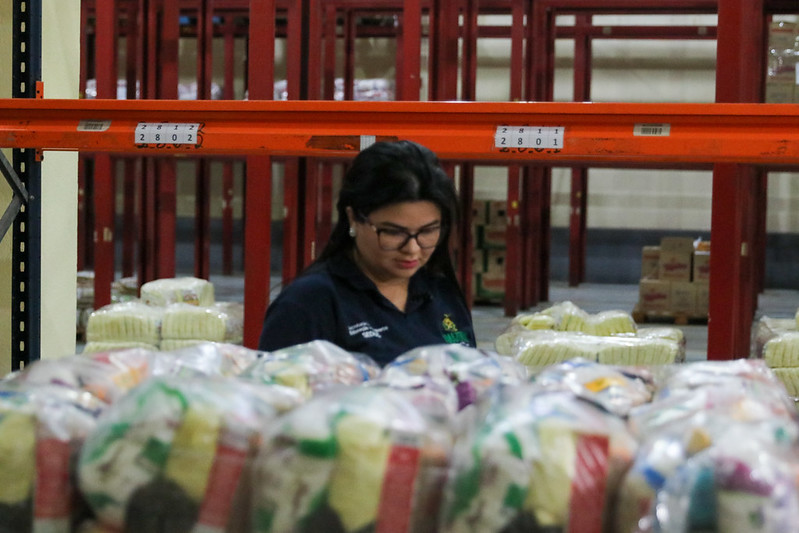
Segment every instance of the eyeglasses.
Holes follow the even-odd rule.
[[[384,251],[395,251],[401,249],[406,246],[411,239],[415,239],[420,248],[425,249],[434,248],[439,242],[442,228],[440,224],[425,227],[413,234],[402,228],[379,228],[370,222],[368,219],[364,218],[362,222],[373,229],[377,235],[379,248]]]

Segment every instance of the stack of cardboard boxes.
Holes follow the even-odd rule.
[[[507,212],[507,202],[499,200],[483,200],[475,199],[473,205],[473,240],[474,244],[472,270],[473,274],[473,297],[475,302],[484,303],[501,303],[505,293],[505,275]]]
[[[663,237],[659,246],[644,246],[642,253],[642,270],[639,288],[639,300],[636,311],[644,320],[648,317],[665,317],[706,319],[708,312],[708,291],[710,267],[710,242],[682,237]]]

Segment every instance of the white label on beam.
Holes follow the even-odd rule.
[[[111,122],[110,120],[81,120],[78,126],[77,131],[86,132],[103,132],[109,129]]]
[[[650,136],[663,137],[670,136],[670,124],[666,123],[635,123],[633,132],[634,136]]]
[[[170,123],[163,122],[159,123],[139,123],[135,130],[135,143],[139,145],[144,144],[168,145],[191,144],[198,144],[198,139],[199,123]]]
[[[517,126],[507,125],[497,126],[495,134],[495,147],[502,149],[504,148],[513,149],[527,148],[532,149],[554,149],[558,150],[563,149],[565,128],[561,126],[535,126],[523,125]]]

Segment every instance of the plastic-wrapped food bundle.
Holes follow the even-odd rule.
[[[456,442],[441,517],[440,531],[447,533],[463,532],[510,533],[566,532],[599,533],[610,518],[618,482],[634,456],[637,445],[620,418],[591,403],[564,391],[545,391],[532,384],[499,388],[486,416],[470,435]]]
[[[201,530],[233,532],[249,531],[247,507],[249,467],[263,428],[267,427],[286,405],[295,407],[296,392],[284,388],[260,386],[231,379],[182,377],[153,377],[108,408],[98,421],[97,427],[86,440],[80,455],[78,469],[80,489],[102,525],[126,531],[160,531],[174,533]]]
[[[597,352],[597,361],[601,363],[619,365],[661,365],[679,362],[684,353],[676,342],[667,339],[657,338],[625,337],[605,337],[599,343],[599,348]]]
[[[459,410],[469,405],[490,388],[499,383],[517,384],[527,379],[527,372],[525,367],[512,359],[489,352],[459,345],[443,344],[416,348],[402,354],[384,368],[378,381],[402,387],[411,387],[423,384],[426,378],[452,384],[457,392]]]
[[[799,489],[797,482],[799,467],[796,449],[752,435],[751,428],[735,427],[709,448],[690,458],[680,467],[675,475],[666,480],[656,499],[654,516],[657,530],[662,532],[703,531],[722,531],[726,533],[746,533],[763,532],[774,533],[795,531],[799,520]]]
[[[164,309],[160,346],[162,350],[168,351],[205,342],[221,342],[232,343],[241,342],[241,315],[232,304],[225,306],[216,305],[208,306],[199,306],[182,303],[168,304]]]
[[[215,301],[213,284],[206,280],[193,277],[179,277],[177,278],[167,278],[154,280],[143,284],[140,291],[142,301],[148,305],[157,306],[164,306],[174,303],[185,303],[198,306],[212,306]]]
[[[99,352],[87,355],[75,355],[52,359],[39,360],[10,375],[4,380],[3,384],[12,385],[20,384],[28,386],[49,384],[63,386],[92,394],[102,401],[110,403],[116,400],[143,381],[152,373],[157,352],[136,348],[106,352]]]
[[[763,349],[763,357],[767,365],[772,368],[793,367],[799,366],[799,332],[794,331],[780,333],[766,342]]]
[[[797,324],[794,319],[778,318],[763,316],[758,321],[756,327],[753,327],[753,336],[752,357],[764,357],[764,349],[768,341],[782,334],[797,331]]]
[[[630,313],[618,310],[607,310],[589,316],[584,329],[585,332],[593,335],[606,336],[635,333],[637,329],[635,322]]]
[[[620,488],[614,531],[618,533],[717,531],[728,533],[793,531],[799,520],[799,491],[797,486],[799,463],[797,457],[795,421],[788,419],[766,420],[749,423],[699,413],[691,419],[669,425],[649,434]]]
[[[495,340],[498,353],[511,356],[531,370],[536,371],[550,365],[577,358],[617,365],[660,365],[678,362],[684,358],[684,343],[651,334],[647,331],[644,336],[630,335],[599,336],[576,332],[522,330],[517,326],[511,326]]]
[[[652,379],[645,370],[639,369],[615,367],[581,359],[575,359],[548,367],[535,377],[535,384],[542,388],[554,390],[567,390],[578,396],[586,398],[602,406],[610,412],[623,417],[627,415],[633,407],[648,403],[652,398],[654,387]]]
[[[157,366],[153,372],[158,375],[171,375],[194,376],[199,375],[233,377],[238,376],[259,359],[265,352],[254,350],[235,344],[204,342],[168,352],[159,352],[157,359]]]
[[[141,347],[147,349],[157,349],[160,341],[163,312],[162,308],[153,307],[137,301],[132,301],[107,305],[95,311],[90,315],[87,326],[87,343],[83,353],[90,353],[130,347]]]
[[[439,503],[451,446],[451,437],[444,427],[433,424],[410,404],[402,393],[387,387],[354,387],[326,391],[281,418],[269,436],[258,457],[254,494],[254,532],[318,532],[333,533],[374,531],[435,532]]]
[[[298,390],[308,397],[319,391],[332,385],[358,385],[378,375],[379,366],[367,356],[353,354],[328,341],[318,340],[266,353],[243,372],[241,377],[264,383],[274,383],[294,388]]]
[[[24,533],[36,531],[69,533],[73,525],[89,514],[74,484],[74,459],[83,441],[96,424],[96,417],[104,405],[95,399],[93,404],[86,396],[66,387],[47,385],[31,386],[18,384],[12,389],[0,388],[0,531],[10,533]]]

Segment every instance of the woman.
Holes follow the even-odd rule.
[[[455,275],[449,248],[450,235],[457,220],[457,197],[453,183],[440,166],[437,158],[429,149],[409,141],[375,143],[357,155],[344,179],[337,204],[338,220],[328,243],[318,258],[297,278],[282,291],[267,310],[258,349],[269,351],[317,339],[328,340],[349,351],[366,354],[383,366],[399,355],[418,346],[447,343],[476,346],[471,316]]]

